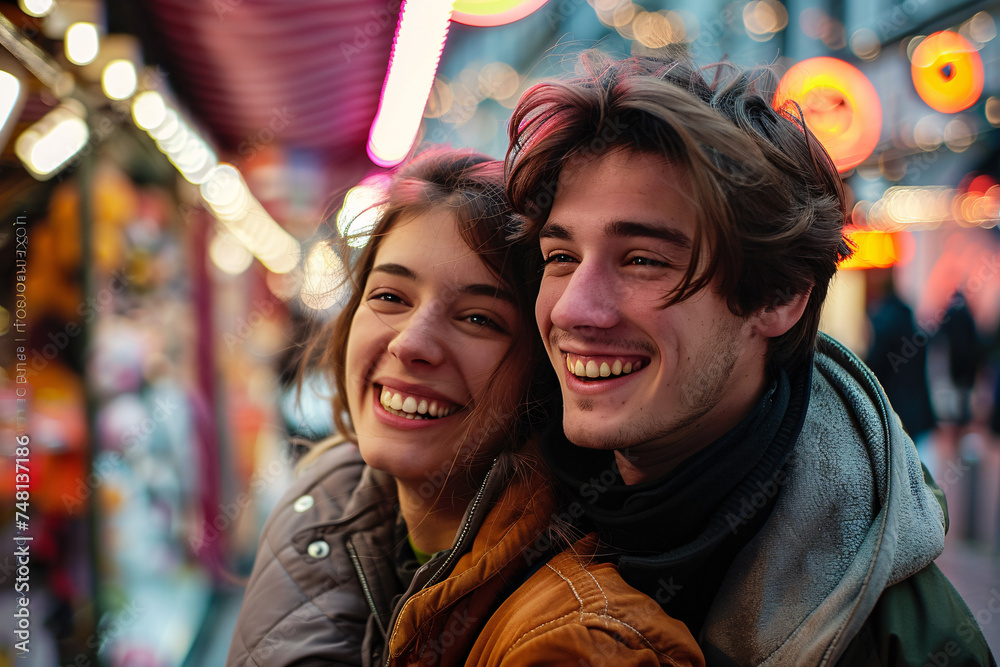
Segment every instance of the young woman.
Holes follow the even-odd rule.
[[[368,243],[352,266],[354,292],[343,312],[321,339],[323,364],[336,386],[335,420],[344,438],[320,445],[308,455],[300,477],[278,505],[266,525],[227,661],[228,665],[527,665],[532,664],[703,665],[701,653],[684,625],[666,616],[655,602],[625,585],[612,565],[595,561],[597,539],[590,535],[572,543],[554,537],[560,511],[529,436],[529,406],[540,407],[531,394],[532,380],[551,372],[543,357],[533,319],[538,253],[507,242],[515,221],[504,200],[502,164],[479,154],[439,150],[419,156],[395,173],[384,209]]]

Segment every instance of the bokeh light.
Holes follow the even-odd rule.
[[[348,191],[336,216],[336,224],[339,234],[353,247],[361,248],[367,244],[370,232],[377,222],[384,207],[382,203],[386,198],[390,177],[386,174],[379,173],[366,178]]]
[[[43,17],[51,13],[55,6],[54,0],[19,0],[19,7],[28,15],[36,17]]]
[[[166,120],[167,112],[165,102],[161,94],[155,91],[145,91],[136,96],[132,103],[132,115],[137,126],[145,130],[149,130],[158,126]]]
[[[85,65],[94,61],[99,53],[99,36],[97,27],[94,23],[80,22],[70,25],[67,29],[65,35],[65,53],[68,60],[77,65]]]
[[[913,51],[911,59],[911,73],[914,86],[918,94],[931,108],[944,113],[954,113],[968,108],[978,100],[983,90],[984,76],[982,59],[975,47],[966,39],[957,33],[950,31],[939,31],[921,41]]]
[[[882,107],[875,89],[861,71],[844,61],[828,57],[818,57],[805,60],[791,67],[781,79],[773,103],[776,108],[781,108],[791,101],[796,102],[802,110],[806,123],[830,154],[838,170],[843,172],[863,162],[872,152],[878,143],[882,122]]]
[[[131,96],[135,93],[137,85],[137,75],[135,67],[131,61],[117,58],[106,65],[102,73],[102,88],[108,97],[115,100],[123,100]]]
[[[992,96],[987,99],[984,111],[987,121],[994,126],[1000,126],[1000,99]]]
[[[754,0],[744,7],[742,15],[745,28],[748,36],[757,41],[767,41],[787,26],[788,16],[784,5],[776,0]]]
[[[839,269],[844,270],[878,268],[884,268],[908,263],[913,256],[915,243],[910,233],[903,231],[890,233],[882,231],[852,229],[846,233],[855,246],[855,252],[851,257],[840,263]]]
[[[863,60],[869,61],[873,60],[879,56],[881,52],[881,44],[879,39],[875,32],[868,28],[861,28],[854,32],[851,37],[849,43],[851,49],[857,57]]]

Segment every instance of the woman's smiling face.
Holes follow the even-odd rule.
[[[461,238],[454,215],[441,207],[416,215],[403,216],[380,241],[359,306],[352,319],[346,354],[347,403],[362,455],[368,464],[403,480],[430,481],[436,486],[456,461],[499,443],[505,414],[510,412],[523,384],[524,369],[513,369],[504,379],[509,388],[497,406],[489,406],[493,424],[468,423],[467,418],[497,387],[489,387],[493,372],[500,364],[523,325],[507,290]]]

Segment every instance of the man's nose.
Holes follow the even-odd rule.
[[[615,326],[620,320],[620,295],[613,272],[595,262],[589,263],[584,260],[569,278],[562,293],[558,298],[551,312],[552,323],[557,327],[566,331],[584,328],[595,328],[606,329]]]
[[[447,342],[443,336],[444,318],[441,308],[437,308],[434,304],[428,304],[414,312],[403,322],[398,324],[395,334],[387,347],[389,353],[398,358],[405,364],[417,364],[422,363],[434,366],[441,364],[445,359],[447,348]]]

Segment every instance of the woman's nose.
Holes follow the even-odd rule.
[[[443,316],[436,312],[432,303],[428,306],[415,312],[397,327],[396,332],[388,346],[389,353],[398,358],[405,364],[424,363],[435,366],[441,364],[446,356],[447,342],[442,335]]]

